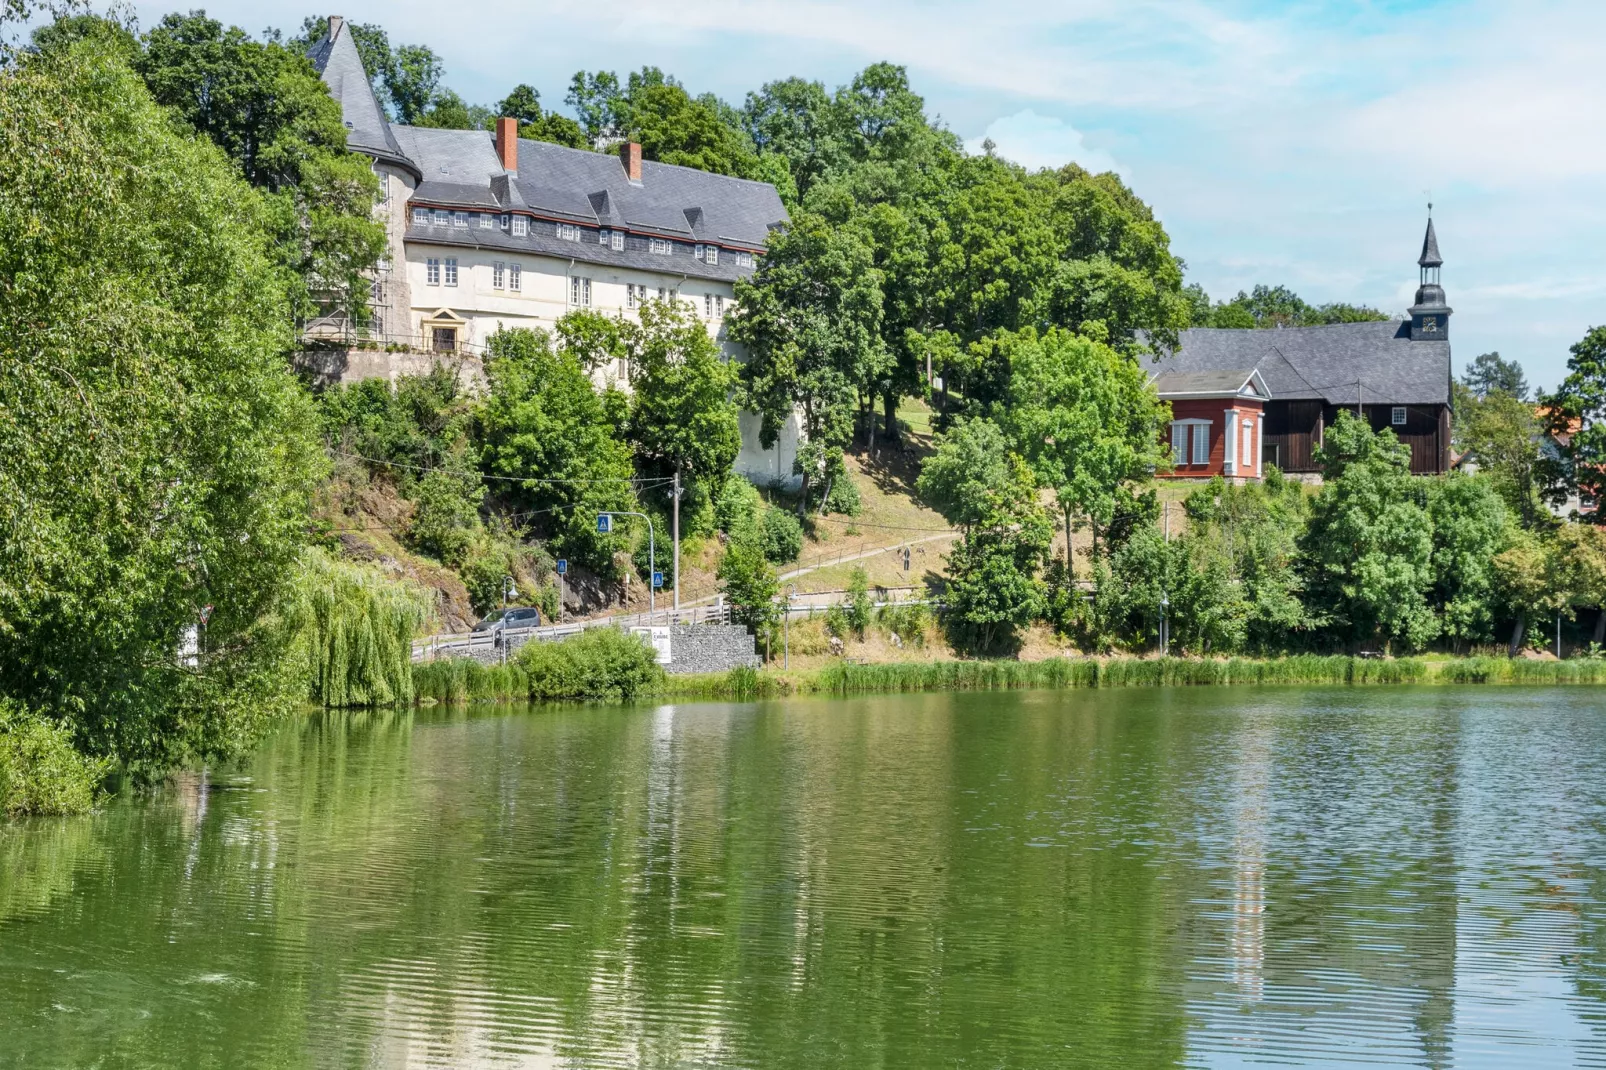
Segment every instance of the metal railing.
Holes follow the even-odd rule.
[[[431,661],[443,657],[471,657],[477,654],[491,654],[530,641],[551,641],[572,637],[594,627],[646,627],[679,624],[727,624],[731,622],[730,609],[726,604],[679,609],[668,609],[647,613],[624,614],[554,625],[535,625],[518,628],[495,629],[478,632],[441,634],[414,639],[412,643],[412,661],[417,662]]]

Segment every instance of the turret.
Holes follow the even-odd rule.
[[[1439,279],[1442,263],[1433,222],[1430,213],[1419,262],[1420,280],[1414,304],[1409,311],[1411,319],[1411,337],[1413,341],[1448,341],[1448,322],[1453,310],[1448,305]]]

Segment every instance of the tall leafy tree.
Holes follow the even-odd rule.
[[[1529,400],[1530,388],[1520,363],[1502,358],[1498,351],[1478,355],[1468,366],[1460,381],[1480,400],[1487,399],[1491,394],[1502,393],[1524,402]]]
[[[1042,614],[1045,593],[1039,574],[1052,541],[1054,524],[1039,503],[1033,473],[1021,458],[1010,457],[1008,479],[988,490],[976,511],[980,518],[966,533],[948,557],[947,610],[945,621],[957,646],[988,654],[1015,649],[1021,630]]]
[[[1067,567],[1071,568],[1070,539],[1073,517],[1083,516],[1098,530],[1114,519],[1118,492],[1123,484],[1146,477],[1163,462],[1159,432],[1168,412],[1140,367],[1102,343],[1058,328],[1040,334],[1030,329],[1016,334],[1002,333],[994,340],[1000,361],[1010,369],[1007,394],[999,415],[1016,450],[1028,459],[1042,484],[1054,489],[1067,538]]]
[[[1257,284],[1250,292],[1240,291],[1231,301],[1219,302],[1212,307],[1202,288],[1191,294],[1189,300],[1192,326],[1241,329],[1316,326],[1346,323],[1388,320],[1388,315],[1370,307],[1337,302],[1316,306],[1311,305],[1288,287]]]
[[[300,282],[293,290],[295,316],[306,319],[320,308],[338,310],[359,321],[365,318],[368,287],[366,276],[384,249],[383,229],[371,216],[379,186],[366,160],[346,150],[346,135],[340,111],[302,51],[274,40],[257,41],[242,31],[197,13],[167,15],[145,35],[133,62],[157,102],[168,107],[199,134],[208,138],[236,163],[246,180],[267,193],[268,223],[281,261]]]
[[[1459,649],[1490,637],[1498,607],[1493,559],[1509,544],[1510,513],[1487,477],[1453,474],[1444,480],[1424,483],[1433,531],[1432,567],[1434,579],[1429,601],[1441,623],[1443,633]]]
[[[1599,498],[1606,493],[1606,327],[1594,327],[1570,349],[1567,376],[1554,393],[1542,397],[1547,429],[1563,447],[1561,481],[1569,488]],[[1598,508],[1587,516],[1596,523],[1606,519]]]
[[[1186,622],[1190,615],[1198,620],[1197,634],[1213,641],[1213,650],[1230,649],[1225,631],[1212,635],[1219,609],[1241,601],[1243,643],[1253,650],[1264,653],[1285,650],[1308,626],[1297,569],[1298,541],[1307,520],[1308,503],[1302,487],[1271,467],[1262,482],[1233,486],[1218,477],[1189,495],[1184,506],[1188,522],[1185,537],[1192,570],[1207,574],[1219,560],[1224,566],[1227,585],[1187,588],[1175,611]],[[1190,607],[1187,589],[1197,595]]]
[[[576,120],[553,112],[543,112],[538,91],[526,84],[519,84],[496,107],[496,117],[514,117],[519,123],[519,136],[526,139],[549,142],[575,148],[589,149],[593,146]]]
[[[760,437],[765,448],[772,446],[795,411],[800,416],[805,442],[798,454],[796,472],[802,476],[805,502],[811,484],[840,463],[841,450],[851,439],[857,387],[875,380],[887,358],[880,334],[882,301],[880,273],[873,267],[871,249],[855,229],[834,227],[817,215],[802,213],[785,232],[778,232],[754,276],[736,282],[737,312],[728,322],[728,334],[749,351],[741,372],[743,401],[762,418]]]
[[[1312,507],[1311,520],[1300,543],[1308,604],[1316,623],[1354,646],[1399,643],[1419,649],[1437,636],[1440,625],[1427,600],[1434,581],[1432,523],[1409,471],[1409,451],[1390,430],[1377,432],[1345,410],[1327,431],[1318,455],[1325,482]]]
[[[635,502],[630,450],[611,414],[621,408],[596,391],[585,368],[575,354],[555,348],[546,332],[506,328],[490,337],[486,367],[489,389],[482,414],[482,470],[500,480],[515,480],[510,500],[529,512],[537,530],[549,534],[556,548],[601,573],[614,574],[612,556],[622,546],[618,536],[596,533],[597,512],[633,509]]]
[[[951,523],[967,530],[984,521],[990,507],[988,496],[1014,476],[1008,441],[997,424],[985,418],[957,420],[951,429],[938,437],[936,450],[924,461],[916,489],[923,501]]]
[[[1521,523],[1528,528],[1547,527],[1555,522],[1545,503],[1565,498],[1560,487],[1562,473],[1558,461],[1541,450],[1541,421],[1534,405],[1501,388],[1479,395],[1474,388],[1455,383],[1455,418],[1452,435],[1457,449],[1469,456]]]
[[[152,775],[177,762],[234,756],[251,743],[264,718],[301,697],[282,666],[291,638],[284,621],[306,528],[309,491],[322,466],[309,404],[282,359],[290,340],[287,281],[270,240],[272,207],[215,148],[182,134],[127,63],[126,41],[91,35],[27,57],[0,73],[0,332],[0,587],[0,691],[69,726],[79,747]]]

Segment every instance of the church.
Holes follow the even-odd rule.
[[[1430,216],[1419,259],[1419,288],[1406,320],[1276,329],[1190,329],[1182,332],[1177,350],[1157,355],[1151,373],[1161,398],[1171,403],[1174,420],[1168,435],[1174,468],[1161,478],[1201,479],[1219,475],[1239,481],[1260,478],[1268,465],[1302,477],[1320,473],[1314,456],[1326,429],[1344,410],[1363,416],[1375,430],[1390,429],[1410,448],[1412,473],[1441,474],[1451,467],[1451,391],[1450,308],[1439,279],[1442,262],[1434,226]]]

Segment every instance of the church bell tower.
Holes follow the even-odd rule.
[[[1421,255],[1419,259],[1420,281],[1414,304],[1409,310],[1411,321],[1411,337],[1413,341],[1448,341],[1448,320],[1453,310],[1447,305],[1440,279],[1441,259],[1430,207],[1430,212]]]

